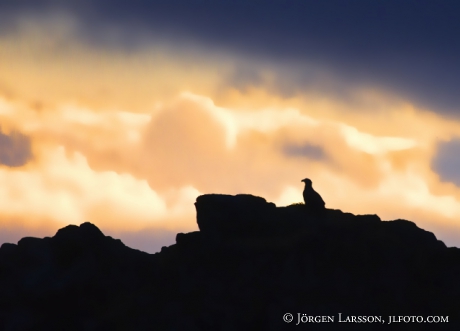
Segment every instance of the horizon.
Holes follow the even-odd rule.
[[[345,6],[336,0],[319,3],[311,1],[270,2],[216,1],[195,6],[180,0],[150,2],[69,1],[63,4],[45,0],[10,3],[0,0],[0,179],[0,243],[17,241],[24,236],[52,236],[65,225],[92,222],[106,235],[121,239],[127,246],[152,253],[174,243],[176,233],[197,230],[194,202],[200,194],[253,194],[281,206],[302,202],[302,178],[309,177],[329,208],[357,214],[376,214],[383,220],[405,219],[432,233],[447,246],[460,246],[460,98],[455,87],[460,85],[459,42],[454,33],[460,25],[454,14],[460,5],[445,1],[443,6],[420,0],[415,8],[412,2],[361,3]]]

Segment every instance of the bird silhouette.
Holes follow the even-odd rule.
[[[306,178],[301,181],[305,183],[305,187],[303,192],[303,196],[305,204],[305,205],[309,210],[320,211],[325,209],[325,203],[321,196],[313,189],[311,180],[307,178]]]

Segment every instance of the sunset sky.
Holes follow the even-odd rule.
[[[176,232],[197,231],[194,203],[197,195],[209,193],[251,193],[282,206],[302,201],[303,179],[308,176],[328,207],[358,214],[378,214],[382,220],[407,219],[432,232],[449,246],[460,246],[460,19],[460,1],[397,0],[375,1],[241,0],[82,0],[76,1],[34,0],[16,1],[0,0],[0,242],[16,242],[24,236],[52,236],[60,227],[90,221],[106,234],[120,239],[129,246],[153,253],[174,242]]]

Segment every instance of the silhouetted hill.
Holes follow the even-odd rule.
[[[272,330],[293,329],[326,330],[460,330],[460,251],[456,248],[448,248],[431,233],[419,228],[412,222],[401,220],[383,222],[375,215],[357,215],[329,209],[316,213],[309,212],[302,204],[279,208],[262,198],[249,195],[211,195],[198,196],[196,203],[199,231],[177,235],[176,244],[162,249],[160,253],[150,254],[128,248],[120,241],[104,235],[97,227],[87,222],[79,226],[71,225],[59,230],[53,238],[22,238],[17,245],[3,244],[0,250],[0,330]],[[294,315],[291,323],[283,322],[283,316],[287,313]],[[407,323],[398,316],[420,316]],[[429,316],[434,316],[439,323],[430,323]],[[400,320],[389,325],[390,316]],[[441,323],[440,317],[448,317],[448,323]],[[298,326],[298,318],[306,314]]]

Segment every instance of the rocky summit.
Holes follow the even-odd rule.
[[[195,204],[199,231],[177,234],[176,243],[155,254],[149,254],[127,247],[120,241],[104,235],[94,224],[70,225],[61,229],[51,238],[23,238],[16,244],[3,244],[0,249],[0,330],[282,330],[286,329],[331,330],[460,330],[460,249],[453,247],[448,248],[432,234],[405,220],[383,221],[376,215],[356,215],[330,209],[314,212],[299,204],[279,208],[262,198],[250,195],[226,195],[211,194],[198,197]]]

